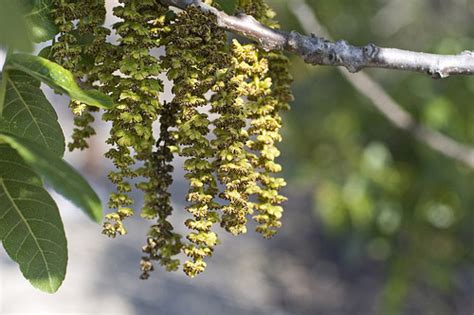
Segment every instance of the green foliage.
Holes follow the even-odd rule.
[[[53,2],[52,0],[22,0],[17,1],[24,4],[26,13],[25,18],[30,31],[31,37],[35,42],[42,42],[47,41],[54,37],[59,31],[53,20],[51,12],[52,8]]]
[[[5,70],[7,71],[12,69],[22,71],[34,78],[48,85],[59,92],[64,93],[70,96],[72,100],[87,104],[87,105],[102,108],[111,108],[113,103],[109,97],[95,90],[85,91],[79,87],[72,73],[57,64],[50,61],[42,57],[25,54],[12,54],[5,65]]]
[[[230,15],[234,14],[236,12],[238,0],[216,0],[215,3],[218,8]]]
[[[0,0],[0,31],[0,46],[6,46],[12,49],[18,49],[28,51],[32,49],[32,44],[29,35],[29,30],[24,17],[22,15],[23,9],[21,1]],[[11,31],[4,31],[9,30]]]
[[[0,238],[9,256],[18,263],[25,277],[36,287],[46,292],[53,293],[58,289],[64,279],[67,259],[66,241],[60,216],[56,205],[45,189],[39,175],[43,177],[60,193],[71,200],[94,220],[99,221],[102,215],[102,209],[98,197],[83,178],[61,159],[64,152],[64,136],[58,123],[56,113],[41,91],[39,81],[25,73],[17,70],[7,62],[1,77],[2,81],[1,98],[0,134],[1,152],[0,174],[2,206],[0,210],[0,230]]]
[[[5,122],[2,125],[1,129],[5,130],[36,142],[41,146],[46,148],[51,152],[58,156],[62,156],[64,152],[64,136],[61,128],[57,120],[58,118],[52,106],[46,98],[40,88],[40,81],[39,81],[24,73],[12,70],[3,72],[2,81],[5,87],[5,92],[0,100],[1,116]]]
[[[42,177],[61,194],[71,200],[95,221],[100,221],[102,216],[102,207],[96,194],[84,179],[70,166],[61,159],[64,153],[64,136],[57,120],[57,116],[53,108],[40,89],[40,83],[44,82],[59,92],[66,93],[74,99],[94,106],[111,107],[112,103],[109,97],[97,91],[80,89],[73,75],[62,67],[43,58],[19,53],[9,53],[0,77],[0,197],[0,239],[10,257],[18,263],[23,274],[34,286],[46,292],[52,293],[57,291],[65,276],[67,260],[67,249],[65,235],[57,206],[43,186]],[[35,24],[36,31],[46,20],[50,7],[46,2],[36,1],[30,6],[12,8],[11,16],[25,12],[26,8],[38,10],[27,16],[29,27]],[[10,48],[23,48],[0,37],[1,44],[8,44]],[[41,33],[49,38],[55,34],[54,27]],[[21,35],[24,42],[30,41],[27,35]]]
[[[0,13],[0,29],[3,30],[0,34],[0,46],[8,47],[12,49],[17,49],[25,51],[30,51],[32,47],[33,42],[41,42],[48,41],[59,32],[52,18],[51,12],[52,0],[20,0],[16,1],[4,0],[0,0],[0,6],[2,9]]]
[[[76,116],[74,134],[69,150],[87,148],[86,139],[96,133],[92,127],[94,106],[105,109],[103,120],[112,122],[107,155],[118,169],[108,174],[117,189],[109,198],[109,207],[117,211],[107,215],[103,233],[113,237],[127,232],[122,220],[134,214],[131,179],[142,179],[135,186],[145,193],[142,217],[156,221],[147,233],[147,244],[142,248],[145,255],[141,262],[142,278],[147,278],[156,260],[168,270],[176,270],[181,262],[176,256],[182,252],[190,258],[183,265],[184,271],[192,278],[206,268],[205,258],[211,255],[219,240],[212,226],[217,223],[234,235],[246,233],[247,219],[251,214],[258,224],[257,231],[270,238],[281,225],[282,208],[280,204],[286,199],[277,192],[286,183],[280,178],[274,178],[272,174],[282,170],[274,161],[279,152],[274,145],[282,139],[278,132],[281,126],[280,110],[287,109],[291,96],[287,60],[281,54],[264,52],[252,44],[242,45],[235,41],[229,46],[225,32],[217,27],[215,18],[193,8],[176,14],[155,0],[142,1],[124,0],[113,11],[120,20],[112,28],[119,37],[117,46],[107,42],[106,38],[112,31],[103,26],[105,15],[105,1],[32,0],[22,2],[22,12],[29,12],[25,18],[39,41],[53,37],[52,45],[36,56],[17,53],[8,55],[0,87],[1,139],[15,149],[25,163],[95,220],[101,213],[99,200],[85,181],[60,159],[64,152],[64,139],[54,111],[40,90],[40,81],[71,97],[70,107]],[[184,223],[190,231],[185,240],[175,232],[169,220],[172,210],[168,189],[172,182],[172,159],[177,155],[185,159],[186,178],[190,185],[186,210],[193,216]],[[252,14],[274,28],[274,13],[262,1],[242,3],[225,1],[219,3],[229,13],[238,10]],[[157,78],[163,72],[173,81],[174,100],[164,105],[159,98],[164,84]],[[152,56],[151,49],[166,47],[166,56],[159,58]],[[160,134],[157,140],[153,133],[153,122],[160,120]],[[204,109],[207,104],[217,118],[211,119]],[[39,142],[40,149],[33,147],[30,141]],[[209,139],[212,128],[215,139]]]
[[[285,118],[284,135],[287,140],[282,148],[282,158],[286,167],[289,186],[312,191],[314,204],[313,214],[324,233],[324,241],[330,241],[339,258],[333,261],[340,270],[369,277],[382,287],[378,314],[396,314],[409,312],[447,314],[456,313],[450,302],[461,295],[456,279],[465,278],[464,267],[472,266],[473,230],[474,217],[472,187],[474,178],[472,171],[434,152],[405,133],[392,126],[360,95],[332,68],[306,66],[295,58],[291,64],[295,79],[294,90],[296,102]],[[378,0],[360,2],[336,1],[329,2],[305,1],[311,6],[321,22],[335,38],[343,38],[355,43],[375,42],[381,45],[444,53],[457,53],[465,47],[472,47],[472,10],[460,13],[459,9],[472,8],[470,4],[455,8],[446,2],[439,6],[429,1],[421,1],[414,5],[409,1],[399,10],[406,10],[418,18],[399,22],[400,11],[389,9]],[[388,93],[418,120],[466,144],[473,144],[472,104],[473,86],[471,77],[437,81],[413,74],[372,71],[371,76],[381,83]],[[286,1],[275,0],[272,4],[276,7],[286,29],[300,29],[295,17],[290,15]],[[457,19],[434,25],[430,22],[441,18],[447,14],[457,15]],[[424,301],[435,298],[438,306],[426,305]],[[415,29],[423,29],[431,24],[430,31],[411,33]],[[443,307],[451,310],[442,313]],[[374,269],[366,274],[367,268]]]
[[[66,198],[70,200],[80,208],[93,220],[99,223],[102,218],[102,207],[99,198],[86,181],[69,165],[53,153],[38,146],[30,141],[14,135],[0,132],[0,140],[10,145],[32,169],[35,172],[45,179],[50,186]]]
[[[11,258],[18,263],[23,274],[35,287],[49,293],[53,293],[58,289],[65,277],[67,260],[67,247],[65,235],[58,208],[53,200],[43,187],[43,182],[29,165],[23,161],[16,151],[4,144],[0,144],[0,238],[6,251]]]

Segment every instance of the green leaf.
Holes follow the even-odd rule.
[[[42,57],[18,53],[10,56],[5,66],[5,70],[20,70],[41,81],[47,84],[51,87],[59,91],[67,94],[74,100],[76,100],[92,106],[103,108],[111,108],[113,104],[112,99],[106,95],[95,90],[82,90],[77,83],[72,73],[61,66]]]
[[[80,208],[92,219],[97,222],[100,222],[103,216],[101,203],[99,198],[95,192],[90,186],[87,181],[68,164],[63,160],[50,152],[39,147],[33,143],[27,140],[5,132],[0,132],[0,140],[8,144],[17,151],[17,152],[32,169],[39,174],[59,193],[71,201]]]
[[[50,45],[51,46],[46,46],[39,51],[38,56],[49,60],[52,54],[52,46]]]
[[[25,17],[29,27],[29,31],[33,40],[36,42],[42,42],[50,40],[59,32],[58,28],[55,24],[51,12],[53,4],[51,0],[22,0],[29,9]]]
[[[55,111],[40,89],[40,82],[24,73],[16,71],[10,71],[2,73],[2,80],[0,84],[0,116],[2,116],[4,122],[0,128],[1,130],[8,131],[24,138],[30,139],[40,146],[44,147],[58,156],[62,157],[65,149],[65,139]]]
[[[0,238],[7,253],[14,261],[18,263],[25,278],[29,280],[34,287],[49,293],[57,291],[65,277],[67,261],[67,243],[61,218],[57,207],[54,201],[42,186],[42,181],[14,150],[5,145],[0,145]]]
[[[31,51],[33,47],[29,34],[29,30],[25,20],[22,15],[24,9],[20,1],[12,0],[0,0],[0,46],[5,46],[13,49],[17,49],[27,51]]]

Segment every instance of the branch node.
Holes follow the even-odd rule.
[[[380,48],[374,44],[372,43],[370,43],[363,47],[363,52],[365,57],[368,61],[372,61],[377,57],[379,52],[380,52]]]

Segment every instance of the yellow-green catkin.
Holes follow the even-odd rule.
[[[119,44],[113,56],[114,60],[108,59],[108,63],[116,64],[116,71],[109,81],[114,83],[110,85],[110,93],[115,101],[115,107],[104,114],[104,120],[112,122],[110,137],[106,142],[113,147],[105,155],[113,161],[117,170],[110,173],[108,178],[117,186],[117,192],[110,195],[108,206],[118,211],[105,216],[109,220],[104,223],[104,233],[109,236],[114,237],[118,234],[125,234],[126,230],[122,222],[124,218],[131,216],[134,212],[131,206],[134,202],[129,195],[132,189],[130,179],[140,176],[145,178],[144,182],[138,185],[147,195],[155,184],[154,179],[150,177],[152,165],[151,160],[155,140],[153,136],[152,125],[157,118],[162,107],[159,101],[159,94],[162,90],[162,83],[157,77],[161,71],[159,60],[150,54],[150,50],[160,45],[157,35],[156,21],[162,7],[152,0],[119,0],[122,5],[114,8],[114,14],[123,20],[116,23],[113,27],[119,36]],[[144,161],[144,165],[138,168],[134,168],[136,161]]]
[[[280,131],[282,119],[279,112],[284,109],[288,109],[288,102],[292,100],[291,92],[289,88],[292,79],[288,71],[288,61],[283,54],[276,52],[267,52],[260,48],[256,48],[257,60],[253,61],[257,67],[252,72],[253,76],[249,82],[248,104],[250,113],[251,123],[248,131],[251,138],[246,144],[251,151],[250,156],[253,167],[259,170],[258,185],[254,186],[253,193],[258,197],[255,206],[256,213],[253,217],[258,224],[256,230],[267,238],[273,237],[280,225],[283,211],[281,204],[287,199],[278,192],[286,184],[283,178],[274,177],[274,173],[281,172],[281,166],[274,160],[281,154],[276,145],[281,139]],[[244,12],[253,16],[262,23],[274,28],[278,27],[277,23],[273,21],[274,13],[263,0],[241,0],[240,9]]]
[[[230,52],[223,60],[227,67],[219,73],[219,78],[212,90],[216,93],[211,97],[212,112],[220,115],[214,122],[215,127],[214,132],[216,139],[212,142],[216,149],[215,167],[219,180],[224,185],[224,190],[219,196],[228,202],[220,208],[223,212],[221,226],[234,235],[246,233],[247,216],[251,213],[253,206],[249,199],[250,194],[254,188],[258,175],[254,170],[245,147],[249,137],[246,127],[249,113],[245,99],[248,95],[247,82],[252,71],[252,67],[247,61],[254,56],[255,51],[246,49],[254,46],[242,46],[234,39]]]
[[[148,163],[148,173],[146,177],[150,179],[148,183],[143,183],[141,188],[145,193],[145,200],[141,215],[144,218],[157,221],[150,228],[147,235],[147,243],[142,249],[145,255],[143,256],[140,264],[142,272],[141,278],[146,280],[154,269],[154,262],[159,262],[166,270],[171,271],[177,270],[180,264],[180,260],[175,257],[180,254],[183,247],[182,236],[174,231],[174,229],[169,219],[173,211],[169,189],[173,181],[172,173],[173,169],[172,163],[177,140],[173,136],[173,132],[176,128],[176,123],[178,111],[178,107],[171,103],[164,103],[159,113],[160,131],[159,137],[156,143],[156,147]],[[153,22],[153,33],[160,45],[166,43],[171,30],[171,25],[174,15],[164,7],[160,7],[157,13],[157,17]]]
[[[169,271],[173,271],[178,269],[180,262],[175,256],[181,252],[183,246],[180,234],[173,232],[174,228],[168,220],[173,211],[171,203],[171,195],[168,190],[173,180],[172,176],[173,168],[171,164],[173,157],[172,148],[175,146],[176,142],[172,135],[171,129],[176,126],[177,107],[170,103],[165,103],[160,113],[160,135],[156,145],[156,151],[154,151],[151,158],[149,171],[150,183],[149,188],[150,190],[145,199],[145,208],[142,212],[142,217],[149,219],[156,219],[156,223],[151,226],[149,230],[146,244],[142,250],[147,255],[143,257],[140,264],[142,272],[141,279],[148,279],[149,273],[154,270],[153,262],[157,261]]]
[[[59,27],[60,33],[56,41],[53,43],[51,51],[51,59],[73,72],[80,82],[86,87],[91,88],[98,78],[92,73],[97,71],[96,55],[105,47],[106,38],[111,32],[103,26],[106,12],[104,0],[86,0],[82,2],[66,0],[53,0],[54,9],[52,13],[54,17],[56,25]],[[72,100],[70,103],[70,107],[74,115],[74,123],[75,127],[72,136],[72,140],[68,145],[69,150],[79,149],[82,150],[88,147],[87,139],[96,134],[91,125],[94,120],[94,116],[90,113],[98,110],[94,107],[90,107],[85,104]]]
[[[59,64],[68,69],[75,72],[75,76],[79,76],[76,70],[81,60],[82,48],[79,44],[75,22],[80,19],[83,18],[86,13],[82,8],[77,1],[67,0],[53,0],[54,9],[52,10],[52,14],[55,23],[58,27],[60,32],[57,40],[53,43],[51,55],[52,59]]]
[[[224,49],[225,41],[224,32],[216,26],[215,18],[204,14],[198,9],[192,7],[178,14],[167,42],[165,63],[169,69],[168,78],[174,82],[173,91],[175,96],[171,104],[179,109],[177,116],[177,129],[174,135],[178,154],[186,159],[184,166],[186,177],[190,184],[190,189],[186,200],[190,203],[185,209],[194,216],[184,223],[192,231],[186,236],[190,243],[183,248],[184,253],[191,259],[184,263],[183,268],[188,276],[193,277],[205,270],[206,264],[204,258],[211,255],[214,247],[218,242],[217,234],[210,229],[220,219],[216,210],[220,207],[214,200],[218,191],[212,161],[215,151],[208,138],[210,121],[208,116],[202,108],[208,103],[205,95],[215,84],[221,65],[216,53]]]

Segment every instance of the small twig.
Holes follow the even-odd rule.
[[[391,48],[384,48],[371,44],[360,47],[351,45],[343,40],[333,42],[313,34],[309,36],[302,35],[294,31],[286,32],[269,28],[259,22],[251,16],[243,14],[230,16],[223,12],[198,0],[161,0],[162,3],[183,9],[191,5],[195,6],[216,16],[218,25],[225,29],[242,35],[257,42],[264,48],[268,50],[285,50],[301,56],[307,63],[317,65],[343,66],[351,72],[357,72],[364,68],[380,68],[393,69],[426,73],[435,78],[445,78],[451,75],[474,75],[474,51],[465,51],[456,55],[445,55],[431,54]]]
[[[341,68],[340,70],[344,77],[362,94],[372,101],[375,108],[379,111],[395,126],[413,135],[416,139],[445,156],[461,162],[474,169],[474,150],[472,147],[459,143],[435,130],[417,123],[415,119],[406,111],[376,82],[363,72],[356,74],[351,74]],[[313,12],[311,7],[308,6],[304,0],[292,0],[290,4],[291,9],[305,31],[312,30],[316,30],[325,37],[330,38],[328,32],[321,26]]]

